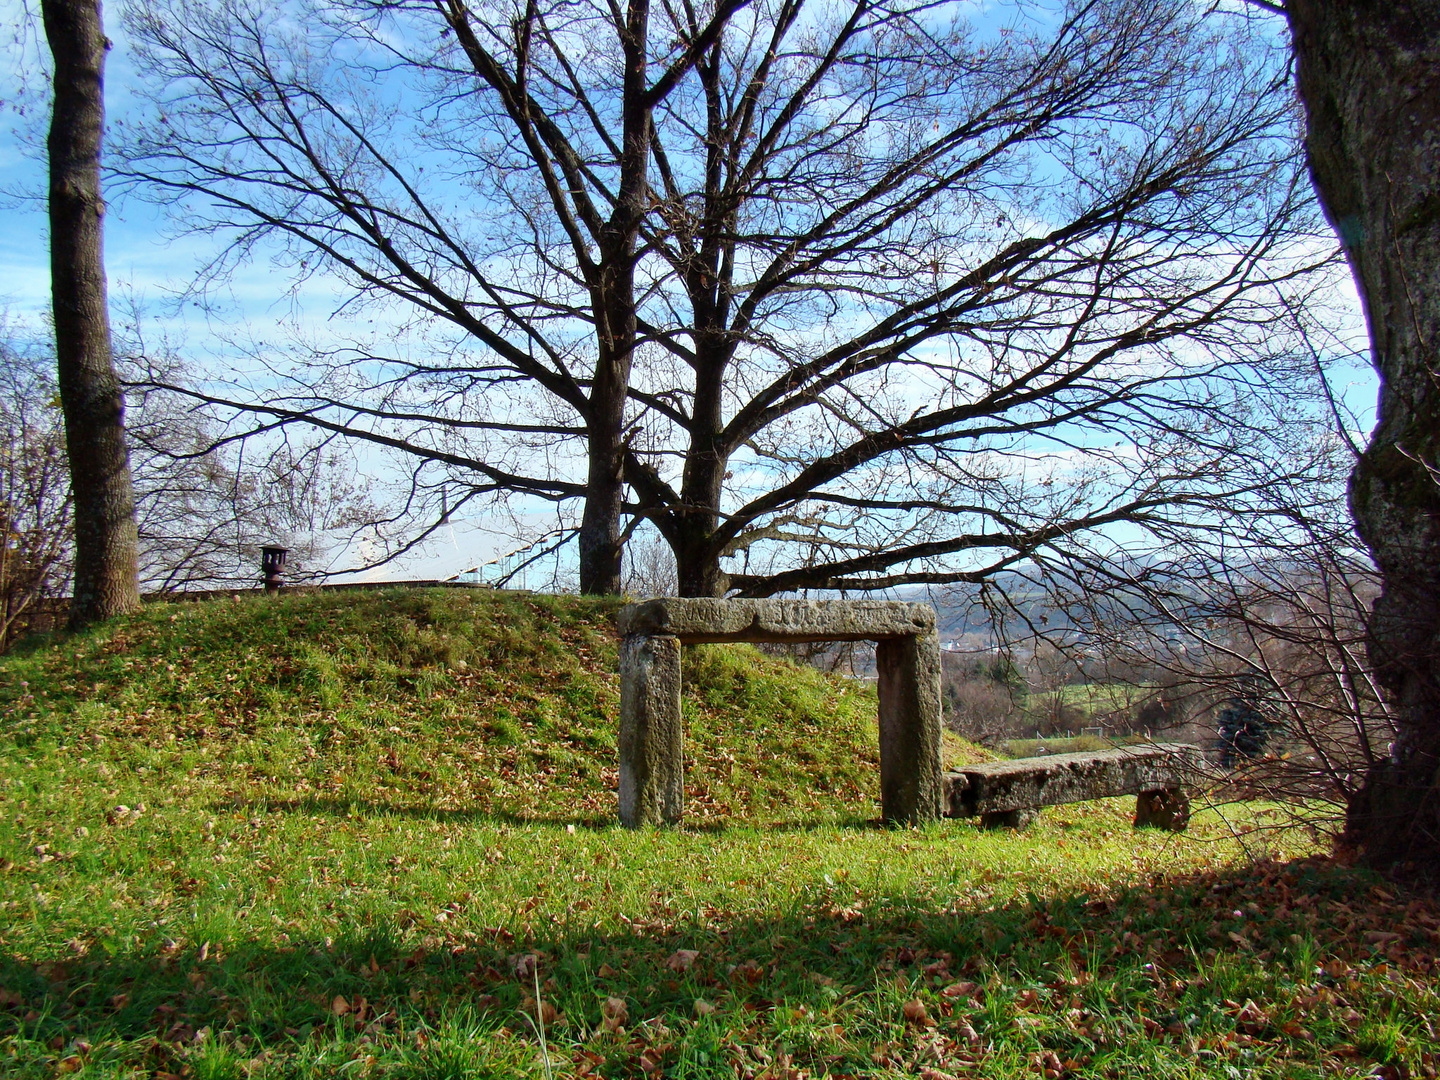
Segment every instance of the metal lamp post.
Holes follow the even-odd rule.
[[[282,573],[288,553],[288,548],[279,546],[262,546],[262,570],[264,582],[264,588],[267,593],[277,593],[282,586]]]

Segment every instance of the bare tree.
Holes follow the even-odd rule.
[[[26,348],[22,338],[5,325],[0,341],[0,653],[29,626],[45,601],[61,597],[70,581],[72,510],[62,415],[57,407],[53,354]]]
[[[137,508],[139,586],[154,593],[254,585],[258,577],[260,546],[276,542],[292,548],[286,577],[302,580],[314,574],[326,548],[353,531],[373,528],[386,517],[375,490],[361,487],[345,448],[319,441],[303,444],[280,437],[266,446],[251,440],[245,447],[225,444],[207,418],[152,394],[129,403],[129,432],[136,444],[132,458]],[[70,474],[55,378],[54,342],[14,324],[0,323],[0,651],[37,621],[48,626],[70,584],[75,555]]]
[[[257,581],[261,546],[274,543],[290,549],[285,575],[292,580],[316,579],[332,547],[358,533],[380,530],[391,513],[383,494],[361,476],[347,445],[335,436],[318,437],[312,432],[279,430],[267,438],[230,439],[222,424],[192,399],[143,388],[134,391],[129,410],[135,480],[141,581],[148,590],[161,593],[252,585]],[[153,374],[163,365],[167,379],[184,385],[188,378],[185,367],[161,352],[145,357],[143,368]],[[126,342],[144,355],[143,341]]]
[[[1334,821],[1358,795],[1370,770],[1389,756],[1396,732],[1392,699],[1376,681],[1363,649],[1370,607],[1377,589],[1374,566],[1349,538],[1348,522],[1335,513],[1297,516],[1282,524],[1230,519],[1224,543],[1176,545],[1164,560],[1153,560],[1124,577],[1108,571],[1086,581],[1085,600],[1070,607],[1092,649],[1132,670],[1145,669],[1168,685],[1168,693],[1214,738],[1216,719],[1226,706],[1241,700],[1262,719],[1266,734],[1262,755],[1237,776],[1223,777],[1249,795],[1261,795],[1302,807],[1310,819],[1316,799],[1335,808]]]
[[[52,118],[48,141],[51,267],[58,382],[64,416],[74,507],[75,559],[70,624],[77,628],[132,610],[139,605],[133,492],[125,441],[122,391],[113,365],[102,241],[104,202],[99,175],[104,123],[103,69],[109,42],[104,33],[99,0],[42,0],[41,11],[54,65]]]
[[[662,538],[652,534],[633,538],[627,543],[625,551],[626,570],[625,577],[625,593],[638,597],[674,596],[677,591],[676,569],[673,554]]]
[[[617,589],[620,547],[636,517],[650,521],[674,551],[681,593],[706,595],[970,580],[1124,522],[1174,524],[1230,486],[1230,464],[1268,418],[1252,399],[1290,393],[1271,313],[1281,299],[1303,298],[1329,249],[1304,242],[1314,223],[1302,190],[1283,57],[1237,20],[1206,20],[1191,3],[1094,0],[971,27],[943,4],[896,0],[839,8],[793,0],[685,5],[304,2],[281,9],[239,0],[146,0],[133,25],[157,84],[157,116],[132,144],[128,174],[230,241],[211,272],[266,254],[299,278],[325,273],[341,287],[341,316],[379,319],[385,328],[283,357],[259,348],[255,383],[205,388],[207,400],[253,418],[257,429],[303,423],[414,454],[431,490],[450,489],[446,506],[498,494],[577,504],[582,589]]]
[[[1440,4],[1432,0],[1403,0],[1383,5],[1347,0],[1290,0],[1265,6],[1287,14],[1297,61],[1298,86],[1307,113],[1307,146],[1314,185],[1342,242],[1366,308],[1374,364],[1382,377],[1378,424],[1352,475],[1350,498],[1356,524],[1380,571],[1381,591],[1370,626],[1370,656],[1380,680],[1394,695],[1399,736],[1390,757],[1375,762],[1349,809],[1349,840],[1376,866],[1409,862],[1413,870],[1433,875],[1440,864],[1440,482],[1440,401],[1435,341],[1440,330],[1440,207],[1434,189],[1440,150],[1431,134],[1440,118]]]

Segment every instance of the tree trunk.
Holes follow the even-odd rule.
[[[727,459],[722,439],[723,359],[707,355],[707,349],[697,349],[699,357],[689,447],[687,451],[681,490],[681,503],[675,515],[677,582],[679,595],[683,597],[722,597],[728,588],[727,576],[721,571],[719,549],[715,541]]]
[[[124,434],[123,399],[112,356],[102,245],[104,207],[99,170],[104,121],[103,70],[107,48],[98,0],[42,0],[43,22],[54,62],[54,104],[48,143],[50,174],[49,197],[53,307],[60,392],[74,500],[75,566],[70,625],[75,629],[138,607],[137,544],[133,491]]]
[[[608,357],[603,349],[591,398],[591,416],[589,424],[587,487],[578,541],[580,591],[590,595],[619,594],[622,586],[622,545],[620,524],[623,501],[623,422],[629,375],[629,351],[626,347],[623,363]]]
[[[1300,91],[1308,115],[1307,144],[1313,178],[1320,199],[1345,248],[1364,304],[1374,363],[1381,377],[1378,425],[1351,478],[1350,501],[1358,530],[1373,554],[1383,579],[1370,630],[1369,655],[1382,681],[1396,696],[1399,736],[1388,761],[1372,771],[1348,812],[1347,839],[1369,864],[1429,875],[1440,868],[1440,471],[1440,367],[1435,353],[1440,334],[1440,139],[1440,0],[1288,0]]]
[[[581,592],[588,594],[616,594],[621,592],[623,543],[620,525],[624,495],[625,411],[638,328],[635,294],[636,238],[648,207],[651,116],[647,80],[647,56],[649,0],[630,0],[621,37],[625,62],[622,96],[622,144],[620,175],[615,205],[600,242],[600,263],[595,280],[591,282],[592,303],[597,319],[598,355],[590,402],[587,490],[579,540]]]

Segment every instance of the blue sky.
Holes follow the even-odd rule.
[[[113,190],[106,239],[108,268],[117,314],[129,297],[141,303],[149,339],[164,336],[197,363],[218,371],[228,370],[226,332],[265,337],[283,333],[277,322],[293,310],[286,283],[262,258],[240,267],[227,286],[231,303],[218,322],[196,307],[175,308],[170,302],[214,249],[205,237],[170,238],[170,225],[163,208]],[[7,108],[0,136],[0,189],[8,193],[2,213],[6,228],[0,231],[0,302],[15,320],[39,326],[48,307],[48,268],[43,200],[43,159],[37,151],[43,138],[44,96],[37,81],[39,44],[33,30],[9,46],[0,93],[12,107],[19,82],[29,82],[25,117]],[[108,65],[108,100],[112,124],[122,124],[133,105],[128,94],[132,71],[128,48],[118,20],[118,5],[109,12],[114,47]],[[1336,369],[1337,390],[1363,432],[1371,422],[1377,382],[1366,364],[1358,361]],[[323,337],[326,320],[340,299],[321,276],[312,281],[301,299],[301,325]],[[1358,324],[1353,286],[1338,280],[1334,300],[1342,339],[1354,340]],[[19,26],[27,13],[25,0],[0,0],[6,26]]]

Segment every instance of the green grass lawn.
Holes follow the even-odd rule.
[[[878,828],[873,691],[734,646],[686,654],[689,824],[683,830],[626,832],[613,826],[616,687],[611,603],[454,590],[390,590],[154,606],[101,632],[33,641],[0,664],[0,1076],[188,1077],[808,1077],[1208,1077],[1435,1076],[1439,922],[1433,905],[1319,857],[1310,839],[1203,812],[1187,836],[1132,831],[1123,801],[1052,809],[1024,833],[986,833],[959,821],[907,832]]]

